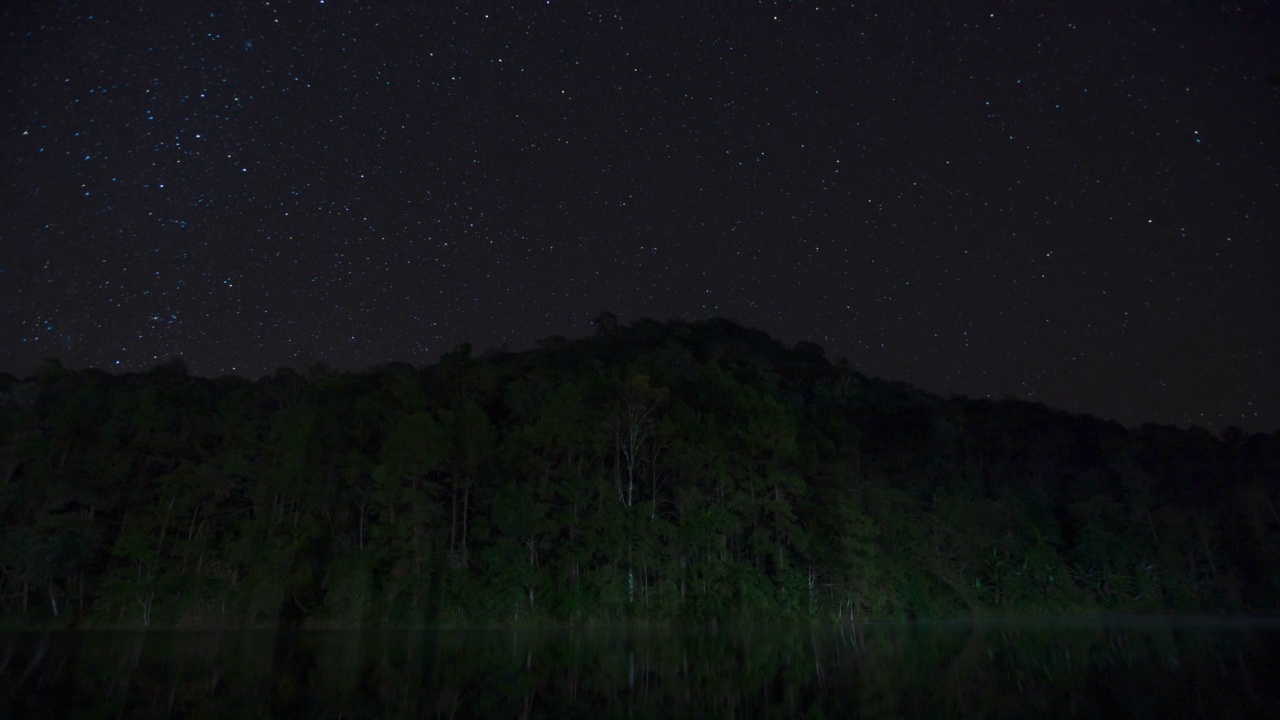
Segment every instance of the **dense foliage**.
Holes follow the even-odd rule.
[[[619,325],[605,313],[594,337],[572,342],[552,337],[528,353],[473,356],[466,345],[421,371],[400,363],[357,373],[283,370],[260,380],[191,378],[180,361],[124,377],[47,362],[33,379],[0,378],[0,606],[8,625],[414,625],[445,622],[591,622],[1161,612],[1272,612],[1280,598],[1280,444],[1276,436],[1144,426],[1134,429],[1025,402],[937,398],[904,385],[866,378],[807,342],[791,348],[726,320]]]

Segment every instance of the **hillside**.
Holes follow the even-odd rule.
[[[33,379],[0,378],[0,602],[7,626],[332,626],[534,622],[721,621],[1193,612],[1270,614],[1280,607],[1280,445],[1276,436],[1150,426],[1134,428],[1024,402],[939,397],[863,375],[808,342],[791,347],[727,320],[618,323],[605,313],[595,337],[545,339],[531,352],[473,355],[466,345],[422,370],[398,363],[355,373],[283,370],[259,380],[191,377],[180,360],[138,375],[69,370],[50,360]]]

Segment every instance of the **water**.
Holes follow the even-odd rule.
[[[815,627],[678,630],[585,630],[581,629],[322,632],[77,632],[0,634],[0,718],[49,717],[367,718],[388,717],[598,718],[603,717],[1015,718],[1024,717],[1280,717],[1280,623],[1140,620],[1096,622],[874,624],[860,629]]]

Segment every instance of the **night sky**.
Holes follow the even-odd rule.
[[[135,372],[181,356],[195,374],[261,376],[283,366],[359,369],[396,360],[425,365],[462,342],[520,351],[547,335],[586,336],[603,309],[622,320],[727,317],[787,341],[813,340],[868,375],[907,381],[933,393],[1029,399],[1122,421],[1280,430],[1280,85],[1280,7],[1264,2],[855,3],[515,2],[108,2],[5,2],[0,8],[0,218],[0,370],[27,375],[47,356],[71,366]]]

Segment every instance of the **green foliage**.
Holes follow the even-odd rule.
[[[370,554],[356,549],[348,549],[337,554],[328,565],[323,584],[325,593],[324,610],[328,618],[348,627],[361,627],[369,617],[375,602],[375,577]]]
[[[1132,429],[1027,403],[937,399],[906,386],[869,379],[805,344],[792,349],[728,321],[617,324],[606,317],[603,331],[586,340],[546,342],[528,353],[475,356],[464,345],[424,371],[398,364],[356,373],[284,370],[258,381],[192,378],[180,362],[122,378],[47,362],[33,380],[9,382],[0,398],[0,609],[10,625],[418,625],[437,622],[655,622],[1149,612],[1269,611],[1280,602],[1280,517],[1277,513],[1280,446],[1275,436],[1147,427]]]

